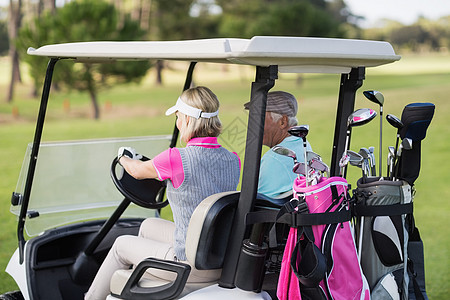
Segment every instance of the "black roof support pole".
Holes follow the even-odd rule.
[[[339,161],[344,151],[347,127],[347,121],[348,117],[354,110],[355,98],[356,92],[362,85],[363,81],[365,78],[365,67],[359,67],[357,68],[353,68],[349,74],[342,74],[341,77],[338,104],[336,117],[335,130],[332,153],[331,163],[330,176],[339,176]]]
[[[183,92],[191,87],[192,82],[193,72],[197,62],[191,62],[189,66],[188,71],[186,75],[185,83],[183,88]],[[172,148],[176,146],[177,141],[179,133],[179,131],[175,124],[174,128],[170,145],[170,148]]]
[[[18,223],[17,233],[19,245],[19,250],[20,264],[22,264],[24,259],[24,253],[25,239],[23,234],[28,207],[32,186],[37,160],[46,113],[54,67],[59,58],[52,58],[49,62],[47,68],[43,89],[35,132],[35,133],[27,176],[24,191]]]
[[[224,262],[222,273],[219,283],[220,287],[231,288],[236,287],[234,282],[237,266],[246,229],[245,219],[248,212],[253,209],[257,191],[262,145],[267,97],[267,92],[274,86],[278,73],[278,66],[270,66],[268,67],[256,67],[256,77],[251,89],[251,103],[249,111],[249,117],[246,142],[245,157],[243,168],[243,174],[240,197],[233,224]]]
[[[183,92],[190,88],[192,83],[193,73],[195,67],[197,63],[198,62],[191,62],[189,66],[184,85],[183,90]],[[179,134],[179,130],[176,125],[176,121],[175,123],[171,140],[169,147],[172,148],[176,146]],[[157,202],[162,202],[165,195],[165,187],[163,192],[162,190],[157,196],[156,201]],[[161,209],[158,209],[158,212],[161,213]]]

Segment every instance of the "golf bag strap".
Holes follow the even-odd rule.
[[[354,214],[357,216],[393,216],[405,214],[413,214],[413,202],[404,204],[380,205],[372,205],[374,206],[359,204],[355,204]]]
[[[351,214],[350,210],[343,210],[343,211],[320,213],[302,214],[295,213],[290,217],[286,215],[280,218],[277,222],[289,224],[292,227],[308,226],[319,225],[333,224],[346,222],[351,220]]]
[[[270,209],[251,212],[246,215],[246,225],[251,225],[259,223],[274,223],[269,232],[269,246],[274,248],[277,244],[276,235],[276,224],[281,223],[286,224],[293,228],[306,226],[321,225],[343,223],[349,221],[352,216],[350,210],[344,210],[332,212],[318,213],[310,213],[306,202],[304,198],[297,199],[293,198],[282,206],[279,210]]]
[[[246,225],[250,225],[260,223],[277,223],[280,218],[285,214],[289,214],[295,211],[299,211],[299,207],[301,207],[300,212],[308,212],[308,208],[304,199],[299,200],[295,198],[293,198],[287,202],[279,209],[271,209],[261,210],[253,212],[249,212],[246,216]]]
[[[417,275],[414,270],[414,265],[412,260],[408,259],[408,264],[407,262],[408,269],[412,275],[410,278],[412,279],[415,297],[416,297],[416,300],[423,300],[425,299],[421,291],[418,283],[416,279]]]
[[[306,202],[303,198],[299,199],[293,198],[287,202],[279,209],[265,209],[253,212],[247,213],[245,221],[246,225],[251,225],[259,223],[273,223],[269,232],[269,247],[273,248],[277,246],[276,229],[276,224],[281,217],[286,214],[290,215],[293,211],[304,213],[308,213],[308,208]]]
[[[332,193],[332,199],[335,201],[339,201],[341,197],[340,197],[338,193],[337,188],[335,185],[332,185],[331,184],[330,189]]]
[[[322,225],[340,223],[350,221],[351,217],[351,210],[345,210],[332,212],[318,213],[301,213],[297,211],[289,213],[285,212],[280,215],[281,211],[277,210],[267,210],[265,211],[261,211],[251,212],[247,214],[246,219],[246,225],[250,225],[258,223],[280,223],[287,224],[291,227],[309,226],[318,225]]]

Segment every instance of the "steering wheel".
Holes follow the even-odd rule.
[[[127,199],[139,206],[152,209],[160,209],[168,205],[168,200],[162,201],[159,200],[164,194],[166,184],[164,182],[154,179],[146,179],[140,180],[136,179],[130,175],[121,167],[117,167],[118,161],[116,156],[112,162],[110,173],[112,180],[119,192]],[[145,161],[150,160],[146,157],[144,157],[140,160]],[[117,170],[121,170],[122,174],[118,176]]]

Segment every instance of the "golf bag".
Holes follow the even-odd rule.
[[[367,283],[359,264],[350,223],[351,214],[347,189],[348,185],[346,179],[340,177],[322,178],[318,184],[307,187],[304,179],[298,178],[293,182],[294,198],[283,207],[278,215],[278,222],[288,223],[291,227],[284,253],[278,285],[277,295],[280,300],[289,299],[337,299],[370,299],[370,294]]]
[[[420,169],[421,141],[425,138],[427,129],[432,119],[435,107],[430,103],[412,103],[405,107],[402,114],[403,127],[399,132],[401,138],[412,139],[412,149],[405,150],[397,163],[398,174],[396,174],[397,181],[393,181],[389,178],[367,178],[365,183],[362,179],[358,180],[357,187],[353,192],[355,206],[353,210],[356,217],[356,233],[359,249],[361,266],[370,286],[372,299],[427,299],[425,288],[423,244],[420,238],[419,232],[415,225],[413,214],[413,184],[418,177]]]
[[[407,268],[408,254],[408,239],[412,226],[412,194],[411,187],[406,181],[398,181],[380,180],[376,177],[367,179],[364,184],[360,178],[357,184],[357,188],[352,192],[356,201],[354,213],[357,217],[356,228],[356,236],[359,247],[361,267],[368,281],[372,294],[372,299],[400,299],[400,294],[403,299],[408,299],[408,289],[409,277]]]

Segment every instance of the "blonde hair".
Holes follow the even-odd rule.
[[[180,129],[181,138],[187,142],[191,139],[197,137],[217,137],[221,133],[222,125],[218,116],[216,116],[209,118],[201,118],[197,119],[193,117],[189,117],[189,121],[187,125]],[[183,92],[180,98],[187,104],[202,110],[202,112],[210,113],[219,110],[219,102],[216,95],[208,88],[203,86],[199,86],[197,87],[191,88]],[[187,116],[180,112],[179,117],[182,123],[186,125],[186,120]]]

